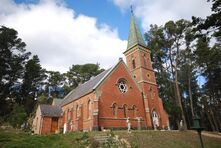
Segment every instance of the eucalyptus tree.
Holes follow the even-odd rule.
[[[2,26],[0,28],[0,116],[2,116],[7,115],[10,111],[10,103],[14,102],[16,101],[18,97],[17,98],[19,88],[22,81],[21,81],[24,74],[24,68],[26,61],[29,57],[30,53],[26,51],[25,46],[26,48],[26,44],[22,41],[22,39],[18,37],[18,33],[16,30]]]
[[[184,97],[188,94],[188,98],[190,106],[191,114],[193,114],[193,107],[192,84],[196,78],[196,73],[194,73],[195,66],[194,55],[195,46],[194,41],[195,41],[195,37],[191,23],[188,21],[182,19],[175,22],[171,21],[166,22],[164,26],[159,27],[155,25],[151,25],[150,30],[145,35],[148,42],[148,46],[152,52],[153,63],[159,85],[161,97],[165,97],[169,99],[167,100],[174,99],[173,103],[177,105],[181,109],[175,109],[179,115],[179,110],[181,114],[181,119],[185,122],[184,126],[186,127],[186,117],[188,114],[185,115],[184,105],[185,105]],[[181,80],[185,78],[188,82],[185,88]],[[177,125],[179,122],[179,116],[175,114]],[[183,67],[186,66],[186,68]]]

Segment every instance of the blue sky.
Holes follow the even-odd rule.
[[[128,30],[129,26],[129,15],[131,15],[127,12],[125,13],[121,13],[119,8],[112,3],[113,2],[102,0],[96,0],[96,2],[91,0],[77,0],[69,1],[71,0],[65,2],[78,13],[81,13],[89,15],[87,16],[96,17],[98,20],[98,24],[106,23],[107,24],[114,28],[118,28],[119,35],[122,39],[127,39]]]
[[[129,23],[130,15],[131,14],[129,8],[127,11],[121,12],[121,11],[114,3],[109,0],[95,0],[97,1],[89,0],[66,0],[63,2],[67,5],[65,6],[72,9],[78,14],[84,14],[91,17],[95,17],[97,20],[97,24],[103,24],[103,23],[107,24],[113,28],[118,28],[119,35],[121,39],[123,39],[127,40],[128,36]],[[28,4],[29,3],[33,3],[35,4],[39,2],[39,0],[15,0],[16,3],[24,3]],[[141,21],[137,20],[138,23]]]
[[[0,0],[0,25],[4,25],[16,29],[18,32],[20,37],[27,45],[26,49],[34,54],[39,56],[42,66],[48,70],[66,72],[72,64],[99,63],[102,68],[109,68],[117,62],[119,57],[125,57],[122,53],[126,50],[130,18],[130,5],[133,5],[134,14],[138,23],[142,33],[148,30],[150,24],[162,25],[169,20],[185,19],[190,20],[192,16],[198,16],[204,18],[210,14],[210,10],[211,4],[203,0],[118,0]]]

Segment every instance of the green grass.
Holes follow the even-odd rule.
[[[61,148],[69,148],[69,147],[73,148],[84,147],[88,146],[90,142],[90,138],[82,132],[76,132],[65,134],[54,134],[45,136],[33,135],[23,132],[16,130],[0,130],[0,148],[36,148],[34,147],[41,148],[41,147],[48,148],[54,148],[52,147]],[[127,140],[133,147],[144,148],[148,147],[149,148],[197,148],[201,146],[199,140],[198,135],[192,132],[188,131],[184,132],[174,131],[134,131],[129,134],[125,131],[114,131],[114,134],[119,136]],[[203,140],[205,148],[221,148],[221,139],[217,138],[207,137],[203,136]],[[106,135],[106,133],[98,132],[91,132],[88,136],[92,137],[98,134]]]
[[[201,147],[199,137],[197,134],[190,131],[182,131],[184,132],[176,131],[137,131],[133,132],[130,134],[125,134],[125,132],[122,132],[118,131],[120,132],[115,132],[115,133],[128,140],[131,144],[140,148],[146,147],[151,148],[199,148]],[[202,136],[203,141],[204,145],[205,148],[221,148],[221,138],[215,138],[204,136]]]
[[[64,135],[62,134],[55,134],[44,136],[36,135],[32,135],[27,133],[21,132],[8,132],[0,131],[0,147],[7,148],[36,148],[34,147],[43,148],[51,148],[56,147],[63,148],[74,147],[78,148],[79,147],[84,147],[81,145],[86,145],[79,142],[79,139],[82,138],[83,134],[84,133],[77,132],[79,133],[69,133]]]

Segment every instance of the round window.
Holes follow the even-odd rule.
[[[128,88],[125,81],[124,80],[120,80],[118,83],[118,87],[121,93],[126,93],[128,89]]]

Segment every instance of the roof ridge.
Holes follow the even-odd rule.
[[[79,86],[74,89],[66,96],[65,97],[60,105],[61,106],[62,106],[71,102],[91,92],[99,86],[103,81],[111,72],[122,60],[123,59],[119,60],[117,64],[116,64],[112,67],[104,71],[93,78],[94,79],[89,80],[83,84]]]

